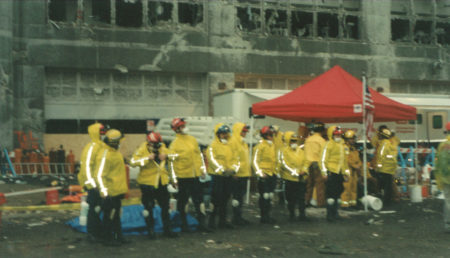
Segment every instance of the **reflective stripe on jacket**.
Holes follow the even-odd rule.
[[[100,140],[100,131],[101,123],[96,123],[88,126],[88,133],[91,139],[90,143],[86,144],[81,153],[80,158],[80,170],[77,176],[80,186],[83,187],[83,186],[89,189],[96,188],[97,186],[96,175],[95,166],[96,168],[95,159],[97,155],[106,145]]]
[[[169,182],[169,174],[165,167],[166,163],[166,160],[161,161],[159,164],[154,160],[149,160],[150,153],[147,147],[147,142],[143,142],[135,152],[132,157],[130,161],[132,166],[139,166],[140,170],[139,174],[137,178],[137,183],[141,185],[150,185],[158,188],[160,180],[162,185],[167,185]],[[167,154],[167,149],[164,145],[159,148],[158,153],[163,154]]]

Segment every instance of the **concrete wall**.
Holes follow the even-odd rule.
[[[10,151],[13,146],[13,104],[14,100],[13,75],[12,55],[13,39],[13,25],[12,21],[13,15],[13,0],[6,0],[4,1],[0,1],[0,145],[2,148],[7,147]]]
[[[0,4],[0,41],[1,86],[0,105],[0,141],[11,147],[13,140],[13,130],[32,131],[42,144],[45,118],[45,68],[64,68],[76,70],[99,70],[116,71],[125,68],[129,71],[158,71],[174,73],[200,73],[206,75],[207,94],[211,95],[233,87],[233,74],[238,73],[317,75],[337,64],[359,78],[364,70],[369,77],[371,85],[389,90],[389,79],[426,80],[449,80],[450,70],[448,49],[438,45],[392,44],[390,40],[390,12],[391,0],[363,1],[361,7],[363,36],[361,40],[311,39],[261,34],[246,34],[236,29],[236,9],[231,1],[204,1],[205,16],[202,23],[194,27],[183,25],[170,25],[157,27],[125,28],[112,25],[96,26],[81,22],[60,23],[48,22],[46,0],[25,0],[21,1],[3,0]],[[438,72],[432,70],[433,64],[440,59],[444,62]],[[206,108],[205,114],[214,115],[211,103]],[[14,89],[14,101],[12,101],[12,89]]]

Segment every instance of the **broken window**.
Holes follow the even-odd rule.
[[[359,20],[357,16],[353,16],[349,15],[347,16],[345,16],[344,24],[343,28],[344,38],[359,39]]]
[[[403,19],[392,19],[391,22],[391,37],[392,41],[403,42],[408,42],[409,40],[409,20]]]
[[[327,38],[335,38],[337,37],[339,33],[338,18],[337,14],[327,13],[318,13],[318,34],[320,37]]]
[[[435,33],[437,38],[437,42],[440,44],[445,45],[450,45],[450,23],[438,22],[436,25]]]
[[[142,2],[138,0],[117,0],[116,5],[116,24],[120,26],[129,27],[142,27]]]
[[[111,1],[109,0],[91,0],[92,5],[92,14],[91,19],[95,22],[99,22],[108,23],[108,25],[111,21],[111,7],[110,5]]]
[[[297,11],[293,11],[291,17],[291,34],[295,36],[302,37],[311,37],[313,34],[313,13],[307,12]]]
[[[161,22],[170,22],[172,18],[173,3],[163,2],[159,2],[149,1],[148,6],[148,13],[149,25],[156,25]]]
[[[269,9],[265,11],[265,18],[266,30],[269,34],[274,35],[286,36],[288,35],[287,26],[287,12],[284,10],[279,10]]]
[[[416,43],[423,44],[431,44],[433,40],[431,34],[432,22],[430,21],[417,20],[414,29],[414,40]]]
[[[260,10],[259,8],[243,7],[238,7],[237,10],[237,15],[238,19],[237,26],[241,31],[248,32],[256,32],[260,31],[261,25],[261,19]]]
[[[50,20],[55,21],[76,21],[77,13],[77,9],[78,5],[77,0],[49,0],[48,4],[49,18]]]
[[[178,19],[179,23],[188,24],[192,26],[196,26],[198,24],[203,22],[203,5],[201,4],[189,3],[179,3],[178,6]]]

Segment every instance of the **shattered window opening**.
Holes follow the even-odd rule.
[[[110,5],[111,1],[109,0],[91,0],[92,11],[92,15],[90,18],[95,22],[100,22],[110,24],[111,22],[111,7]]]
[[[287,23],[287,12],[284,10],[271,9],[267,9],[266,11],[265,9],[265,16],[266,32],[272,35],[284,36],[288,36]]]
[[[339,33],[338,18],[337,14],[327,13],[318,13],[318,36],[322,37],[323,38],[334,38],[338,37]]]
[[[168,22],[172,21],[172,16],[173,4],[171,3],[159,1],[155,2],[153,1],[149,1],[148,6],[148,17],[149,25],[157,25],[161,23],[162,22]]]
[[[444,45],[450,45],[450,23],[439,22],[436,24],[436,28],[435,32],[437,39],[437,43]]]
[[[246,32],[257,32],[261,31],[261,22],[260,9],[258,8],[253,8],[249,6],[250,7],[238,7],[237,10],[237,15],[238,19],[237,26],[239,30]]]
[[[49,19],[53,21],[65,22],[71,22],[76,21],[78,5],[77,0],[49,0],[48,5]]]
[[[344,38],[358,39],[360,38],[359,33],[359,20],[358,16],[354,16],[348,15],[349,16],[345,16],[345,20],[344,24],[343,29]]]
[[[127,27],[142,27],[142,2],[139,0],[116,0],[116,24],[120,26]]]
[[[308,12],[296,11],[292,11],[291,16],[291,34],[298,37],[312,37],[313,33],[313,13]]]
[[[414,40],[416,43],[423,44],[431,44],[433,41],[432,34],[431,36],[432,22],[430,21],[417,20],[414,29]]]
[[[198,24],[203,22],[203,5],[201,4],[185,3],[178,3],[178,22],[184,24],[190,24],[191,26],[195,26]]]
[[[391,37],[392,41],[402,42],[406,42],[410,41],[409,30],[409,20],[403,19],[392,19],[391,22]]]

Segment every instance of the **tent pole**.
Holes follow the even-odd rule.
[[[250,128],[250,142],[249,159],[251,165],[252,163],[253,147],[253,143],[254,125],[254,117],[255,116],[251,115]],[[246,200],[246,204],[248,205],[250,201],[250,179],[252,177],[248,177],[250,178],[247,180],[247,187]]]
[[[367,151],[367,147],[366,140],[367,142],[366,135],[366,119],[365,100],[365,96],[366,78],[365,73],[363,73],[362,80],[362,101],[362,122],[363,142],[363,168],[364,188],[364,199],[368,200],[367,199]],[[364,202],[364,209],[367,213],[368,209],[368,205],[367,201]]]

